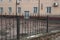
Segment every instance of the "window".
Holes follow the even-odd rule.
[[[47,13],[51,13],[51,7],[47,7]]]
[[[3,13],[3,7],[0,7],[0,13]]]
[[[34,13],[38,13],[38,7],[34,7]]]
[[[16,1],[20,1],[22,0],[18,0]]]
[[[0,2],[3,2],[3,0],[0,0]]]
[[[12,13],[12,7],[8,7],[8,12],[11,13]]]
[[[18,3],[22,0],[17,0],[17,4]]]
[[[25,15],[24,18],[27,19],[29,18],[29,11],[25,11]]]
[[[18,7],[17,9],[17,13],[21,13],[21,7]]]
[[[13,0],[8,0],[10,2]]]

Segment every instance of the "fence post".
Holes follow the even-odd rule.
[[[16,16],[17,26],[17,40],[20,40],[20,20],[18,16]]]
[[[46,31],[48,34],[48,14],[47,17],[47,27]]]

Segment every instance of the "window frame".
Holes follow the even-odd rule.
[[[2,1],[0,0],[0,2],[3,2],[3,0]]]
[[[22,0],[17,0],[17,4],[18,3]]]
[[[24,11],[25,14],[24,17],[26,19],[30,18],[29,17],[29,11]]]
[[[38,13],[38,7],[33,7],[33,13]]]
[[[12,0],[10,1],[8,0],[8,2],[12,2]]]
[[[1,11],[0,9],[0,13],[3,13],[3,9],[4,11],[3,7],[0,7]]]
[[[21,13],[21,7],[17,7],[17,13]],[[20,11],[19,12],[19,10],[20,10]]]
[[[8,7],[8,13],[12,13],[12,7]],[[10,8],[11,8],[11,9],[10,10]]]
[[[51,7],[47,7],[47,13],[51,13]]]

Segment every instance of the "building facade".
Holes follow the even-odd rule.
[[[15,10],[16,12],[16,6],[15,8],[16,4],[15,6],[16,2],[15,0],[0,0],[0,14],[5,15],[11,15],[16,14]]]
[[[36,16],[40,15],[40,16],[53,15],[60,15],[60,0],[40,0],[40,4],[39,4],[39,0],[17,0],[17,14],[21,16],[23,15],[28,16]],[[0,0],[0,14],[5,15],[16,15],[16,0]],[[39,6],[40,5],[40,8]],[[39,9],[40,9],[40,10],[39,11]]]

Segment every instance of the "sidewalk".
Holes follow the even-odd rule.
[[[55,39],[56,40],[60,40],[60,36]]]

